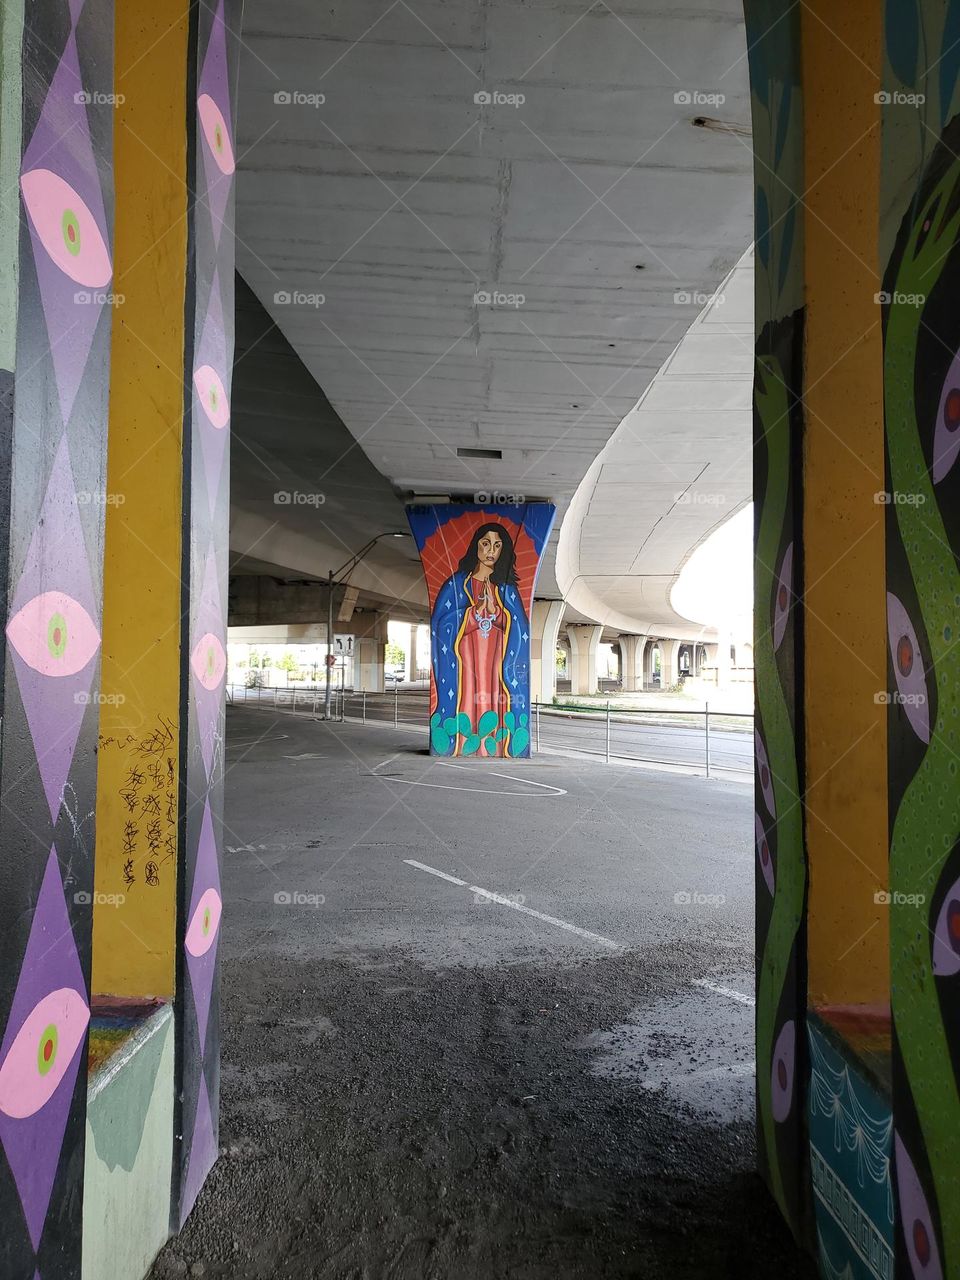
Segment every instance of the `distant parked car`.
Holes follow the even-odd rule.
[[[401,665],[400,667],[389,667],[385,668],[385,681],[388,683],[399,683],[403,681],[405,677],[405,673],[404,669]]]

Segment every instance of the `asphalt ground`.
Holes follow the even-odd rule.
[[[310,1277],[350,1280],[521,1277],[795,1278],[812,1276],[756,1174],[753,1110],[753,830],[751,785],[546,754],[528,761],[432,761],[424,752],[423,727],[319,722],[300,713],[228,708],[224,873],[221,1155],[184,1230],[160,1255],[151,1276]]]

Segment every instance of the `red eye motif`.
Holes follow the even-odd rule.
[[[193,651],[191,658],[191,664],[194,674],[201,685],[208,690],[215,690],[223,679],[226,666],[226,656],[221,642],[218,637],[211,633],[206,633],[198,642]]]
[[[899,701],[913,730],[923,742],[930,742],[930,715],[922,656],[914,626],[904,606],[895,595],[887,592],[887,613],[888,639]]]
[[[755,839],[758,859],[763,877],[769,891],[772,897],[775,891],[775,884],[772,860],[767,836],[759,814],[755,814]]]
[[[919,1177],[899,1134],[894,1134],[894,1143],[896,1178],[903,1232],[912,1272],[914,1277],[923,1277],[927,1280],[944,1280],[931,1215]]]
[[[97,652],[101,638],[90,616],[79,602],[62,592],[49,591],[31,598],[8,623],[6,632],[12,646],[26,664],[43,676],[59,677],[73,675],[80,671]]]
[[[227,176],[235,171],[235,161],[232,144],[226,122],[220,109],[210,95],[202,94],[198,99],[198,110],[204,138],[219,169]]]
[[[204,892],[197,904],[186,933],[184,946],[193,957],[200,957],[206,953],[212,945],[217,935],[222,911],[222,901],[216,889],[211,887]]]
[[[78,193],[58,175],[47,169],[35,169],[21,176],[21,186],[25,208],[36,233],[53,262],[71,279],[83,286],[99,289],[108,285],[112,275],[112,266],[107,246],[92,214]]]
[[[766,749],[758,731],[755,731],[755,746],[756,762],[762,796],[767,809],[772,818],[776,816],[775,798],[771,773]]]
[[[939,483],[953,467],[960,452],[960,353],[956,353],[951,363],[941,393],[933,436],[933,452],[931,475],[934,483]]]
[[[782,643],[786,630],[792,596],[792,570],[793,544],[791,543],[787,548],[784,554],[779,575],[775,601],[775,606],[773,628],[773,639],[775,651],[779,649]]]
[[[0,1111],[15,1119],[23,1119],[40,1110],[55,1092],[83,1039],[89,1018],[89,1009],[83,997],[71,987],[52,991],[34,1007],[23,1023],[0,1066]]]
[[[795,1023],[792,1019],[785,1022],[777,1038],[773,1055],[771,1088],[772,1096],[772,1111],[775,1120],[780,1123],[787,1119],[792,1108],[795,1053]]]
[[[210,365],[203,365],[194,372],[194,384],[201,404],[208,419],[215,428],[222,429],[227,426],[230,416],[229,400],[221,378]]]

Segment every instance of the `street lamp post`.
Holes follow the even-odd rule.
[[[334,589],[340,582],[346,582],[351,574],[377,542],[386,537],[398,538],[411,536],[406,532],[392,531],[376,535],[336,571],[331,570],[328,574],[327,648],[324,708],[324,720],[331,720],[332,684],[332,671],[334,663],[333,641]],[[346,575],[341,579],[342,574]]]

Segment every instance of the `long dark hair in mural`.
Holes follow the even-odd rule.
[[[408,515],[424,568],[431,610],[431,751],[438,755],[528,756],[530,747],[530,616],[537,570],[556,510],[551,504],[536,503],[519,506],[489,507],[458,505],[408,508]]]
[[[946,127],[922,174],[890,259],[884,283],[884,372],[887,487],[893,498],[886,513],[889,688],[888,704],[891,931],[895,1185],[898,1199],[898,1274],[937,1277],[960,1274],[960,1072],[960,617],[960,309],[960,117]]]

